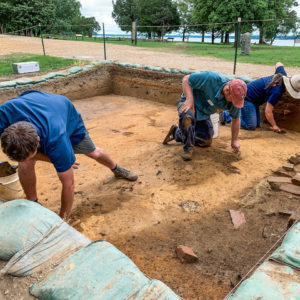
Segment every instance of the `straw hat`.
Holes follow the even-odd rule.
[[[300,74],[298,74],[291,77],[289,77],[283,76],[283,78],[286,89],[290,95],[291,96],[296,99],[300,99]]]

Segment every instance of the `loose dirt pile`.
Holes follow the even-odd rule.
[[[288,156],[300,152],[299,133],[291,132],[279,135],[262,128],[254,132],[241,131],[241,156],[232,153],[230,147],[230,126],[221,127],[218,138],[214,140],[212,147],[204,149],[196,148],[194,158],[191,162],[183,162],[179,155],[182,150],[182,145],[172,142],[165,147],[161,143],[171,124],[176,123],[177,115],[175,107],[134,98],[109,95],[74,101],[75,105],[82,115],[90,134],[96,145],[104,148],[121,165],[135,170],[139,175],[138,181],[134,183],[115,179],[110,171],[84,156],[76,157],[81,166],[75,173],[76,190],[72,217],[72,221],[81,220],[76,228],[91,239],[106,239],[131,258],[146,275],[163,281],[184,299],[220,299],[228,293],[232,287],[271,246],[285,230],[288,218],[276,212],[282,210],[296,210],[299,205],[299,197],[280,192],[273,192],[263,179],[284,163]],[[60,184],[53,166],[39,161],[37,167],[39,199],[45,207],[58,212],[60,204]],[[179,244],[190,246],[199,257],[199,262],[192,264],[182,264],[174,253]],[[246,223],[237,230],[233,228],[228,209],[242,210],[246,217]],[[13,289],[6,295],[6,299],[15,299],[19,288],[26,285],[14,284],[9,277],[0,281]],[[28,299],[25,288],[23,299]],[[6,159],[2,153],[0,159]]]

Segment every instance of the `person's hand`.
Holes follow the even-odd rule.
[[[194,105],[193,101],[188,101],[187,99],[182,105],[180,109],[180,113],[185,112],[185,113],[188,112],[191,108],[194,112]]]
[[[235,140],[231,142],[231,146],[234,152],[237,152],[235,153],[239,152],[240,146],[239,141],[237,140]]]
[[[281,132],[281,129],[276,125],[275,125],[271,128],[274,132],[279,133]]]
[[[75,161],[73,165],[72,166],[73,169],[78,169],[78,168],[80,164],[79,162]]]

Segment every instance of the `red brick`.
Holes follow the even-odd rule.
[[[293,171],[294,169],[294,164],[289,163],[285,163],[283,166],[283,170],[284,169],[287,171]]]
[[[288,183],[280,185],[280,190],[291,193],[296,195],[300,195],[300,186],[297,186],[293,184],[289,184]]]
[[[295,174],[296,173],[292,171],[292,172],[284,170],[283,168],[279,168],[275,171],[273,171],[276,175],[280,176],[289,177],[293,177]],[[296,168],[298,166],[295,166],[295,170]]]
[[[239,228],[242,224],[246,223],[245,217],[243,213],[241,211],[229,210],[231,218],[233,224],[235,229]]]
[[[297,173],[292,179],[292,183],[298,186],[300,186],[300,173]]]
[[[296,156],[290,156],[288,159],[290,163],[295,165],[300,164],[300,158]]]
[[[268,183],[269,183],[272,188],[272,189],[277,190],[281,189],[280,188],[280,185],[283,183],[292,183],[291,178],[287,177],[279,177],[271,176],[267,178]]]
[[[189,263],[196,262],[198,259],[197,255],[194,253],[192,249],[188,247],[183,245],[179,245],[178,247],[177,245],[176,251],[175,251],[178,257],[182,263],[187,262]]]

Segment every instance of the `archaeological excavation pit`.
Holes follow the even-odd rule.
[[[75,173],[75,196],[71,220],[77,222],[76,229],[95,241],[106,239],[128,256],[147,276],[161,280],[184,299],[222,299],[286,230],[288,218],[282,211],[296,211],[299,204],[300,197],[271,189],[265,179],[286,162],[288,157],[300,152],[300,138],[299,104],[289,98],[279,106],[276,115],[286,130],[286,134],[274,134],[266,125],[253,132],[240,130],[241,155],[234,154],[230,147],[230,129],[228,125],[219,127],[219,134],[209,149],[196,148],[192,162],[184,162],[180,157],[182,146],[174,142],[162,146],[162,141],[170,126],[177,121],[176,102],[181,92],[182,74],[171,74],[111,65],[102,65],[85,72],[32,87],[47,92],[62,94],[70,98],[82,116],[95,144],[103,148],[119,163],[136,171],[139,176],[138,181],[133,183],[114,179],[109,171],[83,156],[77,156],[80,167]],[[39,161],[37,168],[39,200],[46,207],[58,213],[60,205],[60,184],[53,166]],[[189,264],[180,262],[175,253],[177,245],[185,245],[193,249],[199,258],[198,262]],[[243,211],[247,222],[237,229],[233,227],[229,213],[230,209]],[[2,102],[14,97],[26,88],[2,91],[0,97]],[[23,281],[27,279],[17,279],[21,289]],[[1,152],[1,161],[6,158]],[[11,295],[17,292],[11,289]]]

